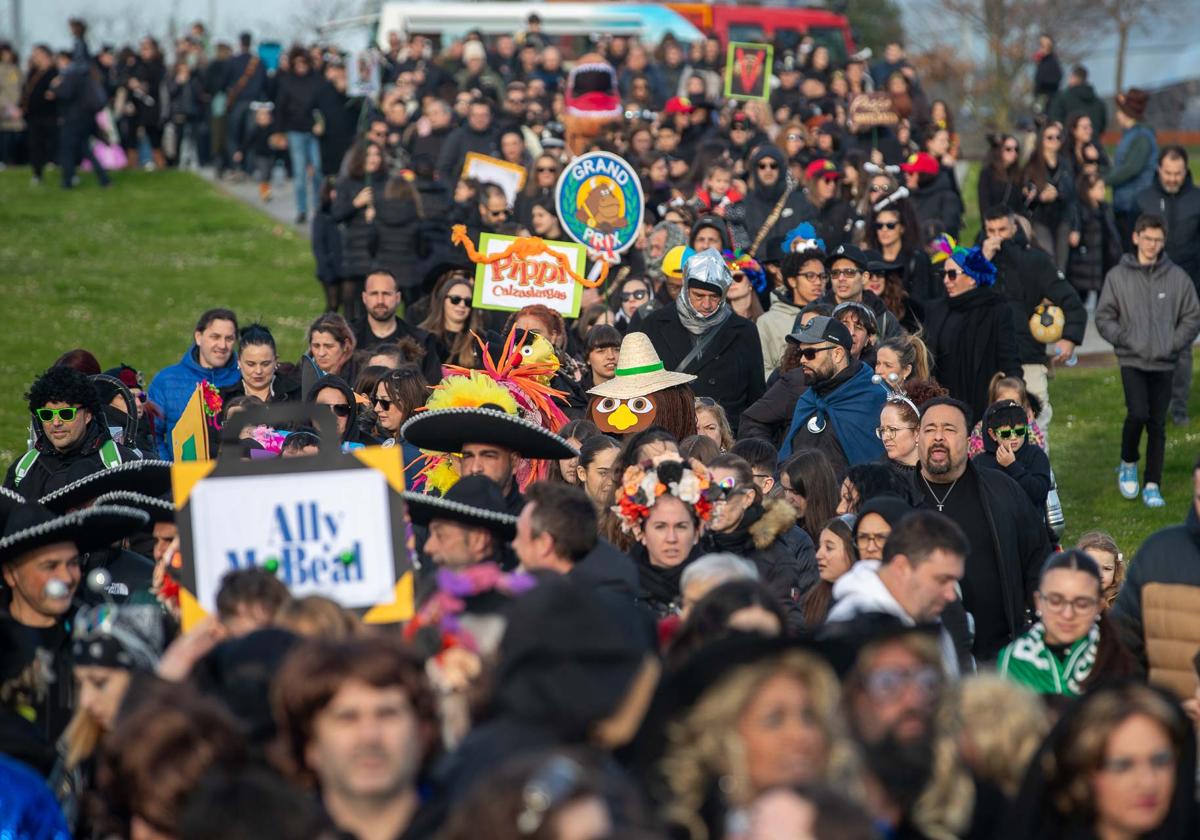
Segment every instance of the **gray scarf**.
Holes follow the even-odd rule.
[[[683,286],[675,301],[680,320],[685,329],[695,336],[700,336],[713,329],[720,327],[733,313],[726,297],[729,288],[732,283],[732,277],[723,257],[715,248],[709,248],[690,257],[685,265]],[[722,296],[721,304],[714,313],[706,317],[697,312],[690,303],[688,292],[693,282],[701,282],[708,286],[718,288]]]

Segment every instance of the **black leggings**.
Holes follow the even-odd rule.
[[[1166,440],[1166,417],[1172,389],[1173,370],[1159,371],[1148,371],[1122,366],[1120,370],[1127,414],[1123,424],[1121,460],[1127,463],[1137,463],[1139,459],[1139,446],[1143,428],[1147,430],[1147,451],[1144,483],[1161,484]]]

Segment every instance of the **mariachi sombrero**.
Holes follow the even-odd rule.
[[[151,496],[164,496],[171,490],[171,465],[168,461],[147,459],[130,461],[85,476],[39,499],[39,503],[56,512],[61,513],[80,506],[104,494],[117,491],[129,491]]]
[[[625,335],[622,341],[614,378],[590,389],[588,393],[595,396],[625,399],[642,396],[669,388],[690,383],[696,379],[694,375],[667,370],[648,336],[639,332],[630,332]]]
[[[407,420],[401,428],[401,436],[407,442],[424,450],[447,453],[460,453],[465,444],[491,444],[513,450],[525,458],[540,459],[563,459],[575,457],[578,453],[566,440],[539,424],[519,416],[517,403],[508,389],[481,371],[472,371],[467,375],[448,376],[434,390],[425,408]]]
[[[410,517],[414,524],[427,525],[434,519],[446,519],[489,530],[504,540],[510,540],[515,536],[517,517],[508,513],[503,495],[498,485],[486,476],[476,475],[462,478],[441,497],[406,491],[403,495]]]
[[[35,549],[60,542],[73,542],[81,554],[105,547],[144,527],[149,522],[149,516],[141,510],[123,506],[97,506],[60,515],[37,503],[26,503],[15,509],[8,518],[0,545],[0,564],[9,562]]]
[[[176,511],[174,503],[169,499],[161,497],[154,497],[141,493],[129,491],[113,491],[95,498],[94,504],[98,506],[116,505],[130,507],[145,512],[149,517],[151,523],[166,522],[174,522]]]

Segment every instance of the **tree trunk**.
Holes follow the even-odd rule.
[[[1124,91],[1124,76],[1126,55],[1130,31],[1130,24],[1123,22],[1117,24],[1118,45],[1116,59],[1116,78],[1115,76],[1116,93],[1119,94]]]

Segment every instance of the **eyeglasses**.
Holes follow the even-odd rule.
[[[833,269],[828,272],[828,276],[833,279],[837,279],[842,278],[851,279],[861,274],[861,270],[857,268],[848,268],[846,269]]]
[[[623,302],[633,300],[644,300],[647,296],[647,291],[643,289],[634,291],[620,293],[620,298]]]
[[[804,360],[809,361],[815,360],[819,353],[834,349],[833,346],[816,348],[808,347],[800,350],[799,354]]]
[[[1038,594],[1043,602],[1054,612],[1063,613],[1069,607],[1076,613],[1088,612],[1099,607],[1099,598],[1080,597],[1069,599],[1062,595],[1057,593],[1046,594],[1039,591]]]
[[[448,295],[445,300],[454,306],[463,305],[470,306],[473,298],[455,295]]]
[[[881,440],[895,438],[901,430],[906,430],[915,431],[916,426],[901,426],[903,427],[890,426],[886,427],[880,426],[875,429],[876,436]]]
[[[36,414],[40,421],[47,423],[51,422],[56,418],[61,419],[64,423],[69,423],[75,420],[78,413],[81,409],[76,407],[66,407],[57,409],[45,408],[36,409]]]
[[[889,191],[889,187],[884,185],[873,185],[869,187],[869,192],[874,193],[884,193]]]
[[[805,498],[804,492],[792,486],[786,485],[781,485],[782,489],[785,494],[799,498]]]
[[[877,221],[875,224],[875,230],[881,230],[885,229],[890,230],[894,230],[898,228],[901,223],[897,221],[887,222]]]
[[[328,406],[337,417],[348,417],[351,412],[351,406],[347,404],[329,404]]]
[[[820,272],[801,272],[795,276],[808,282],[816,282],[820,281],[823,282],[828,279],[828,275]]]
[[[905,686],[912,685],[926,696],[932,696],[940,687],[942,681],[937,669],[930,666],[924,666],[913,669],[893,668],[883,668],[868,675],[863,683],[867,692],[877,701],[891,700]]]
[[[737,493],[746,489],[738,486],[735,478],[731,476],[716,483],[712,486],[712,493],[716,501],[723,501],[727,500]]]
[[[855,536],[856,543],[861,549],[872,545],[883,548],[890,534],[890,530],[888,533],[880,533],[876,534],[861,532]]]
[[[996,436],[1000,439],[1005,440],[1022,438],[1026,437],[1027,431],[1027,427],[1023,425],[1011,427],[1001,427],[993,430]]]
[[[389,411],[394,403],[391,400],[377,397],[373,399],[373,405],[378,406],[384,411]]]
[[[780,168],[775,162],[771,161],[762,161],[757,164],[757,168],[760,170],[776,170]]]

